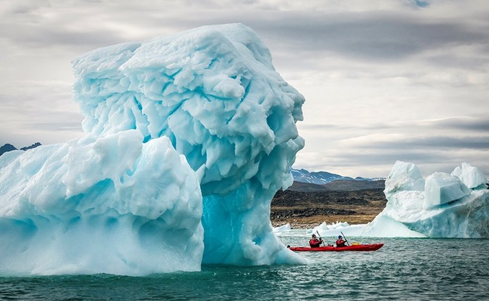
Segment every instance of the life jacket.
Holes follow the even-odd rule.
[[[338,239],[336,242],[336,246],[339,247],[344,247],[346,242],[347,241],[341,240],[343,239]]]
[[[320,240],[315,239],[311,239],[309,242],[311,248],[315,248],[320,246],[321,242]]]

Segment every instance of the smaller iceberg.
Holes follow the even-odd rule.
[[[385,209],[370,223],[362,231],[363,236],[404,237],[463,238],[489,238],[489,191],[486,187],[487,178],[479,169],[464,162],[461,167],[457,167],[451,174],[437,172],[429,176],[424,180],[415,164],[398,161],[393,167],[386,181],[386,187],[384,192],[388,201]]]
[[[291,230],[291,227],[290,223],[288,223],[281,226],[277,227],[275,227],[273,228],[273,232],[276,233],[282,232],[286,232]]]
[[[311,235],[314,233],[318,233],[322,236],[336,236],[342,233],[347,236],[360,236],[361,232],[365,225],[363,224],[351,225],[346,222],[341,222],[337,221],[336,223],[326,224],[328,223],[324,222],[318,226],[308,230],[307,234]]]

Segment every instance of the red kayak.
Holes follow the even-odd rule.
[[[381,243],[377,244],[359,244],[348,246],[340,247],[328,246],[324,246],[315,248],[307,247],[289,247],[290,250],[295,251],[301,252],[303,251],[314,252],[331,251],[335,252],[348,251],[375,251],[381,248],[384,245]]]

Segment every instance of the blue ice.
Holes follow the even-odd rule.
[[[301,258],[287,249],[273,233],[269,217],[271,199],[277,190],[291,185],[292,179],[289,170],[304,142],[297,132],[296,122],[302,120],[303,96],[285,82],[273,67],[270,53],[254,31],[240,23],[203,27],[141,43],[128,43],[95,50],[74,60],[74,97],[85,117],[82,125],[86,136],[60,144],[44,146],[25,152],[10,152],[0,158],[0,271],[15,274],[81,274],[104,273],[138,275],[163,272],[200,270],[202,263],[242,265],[255,265],[304,262]]]

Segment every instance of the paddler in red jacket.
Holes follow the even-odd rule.
[[[320,246],[323,241],[321,237],[319,240],[317,239],[315,234],[313,234],[311,240],[309,242],[311,248],[315,248],[320,247]]]
[[[341,235],[339,235],[337,240],[336,241],[336,247],[342,247],[346,246],[346,242]]]

